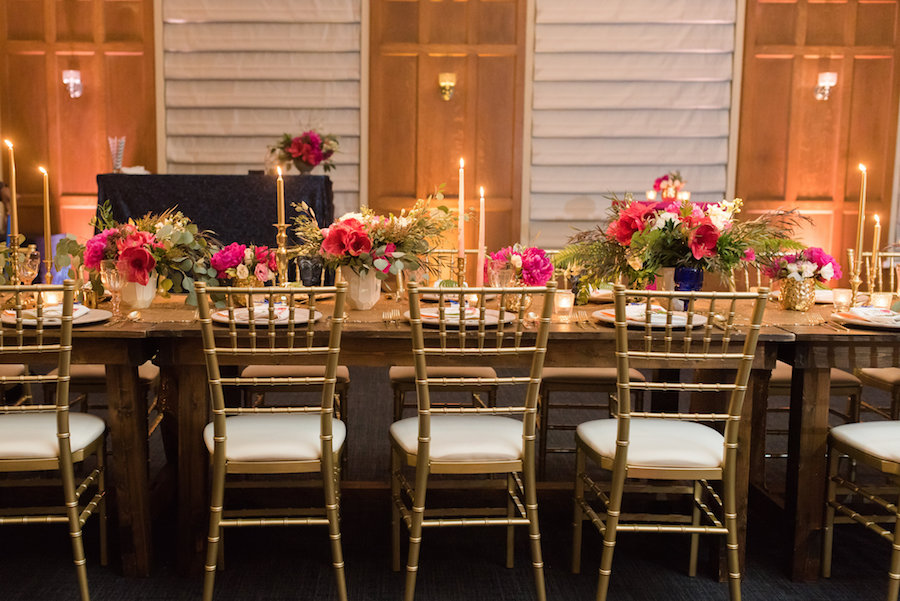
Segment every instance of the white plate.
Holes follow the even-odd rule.
[[[422,309],[420,313],[423,325],[439,326],[438,309]],[[478,327],[478,308],[466,308],[465,322],[466,328]],[[495,326],[499,323],[500,317],[500,311],[493,309],[485,309],[485,325],[490,326]],[[445,315],[445,325],[449,328],[454,328],[458,327],[459,319],[458,313]],[[509,311],[504,311],[504,323],[510,323],[515,319],[516,314]],[[408,321],[410,317],[409,311],[405,311],[403,315]]]
[[[626,312],[626,318],[630,325],[637,327],[645,327],[646,323],[645,316],[645,305],[640,303],[628,305]],[[666,312],[661,306],[651,305],[651,328],[664,328],[666,324]],[[593,312],[592,317],[599,322],[611,324],[615,324],[615,309],[606,309]],[[687,324],[687,312],[672,311],[672,328],[683,329]],[[705,315],[694,313],[692,322],[693,327],[700,327],[706,324],[707,320]]]
[[[255,307],[254,316],[254,324],[258,326],[268,326],[269,307],[260,305]],[[234,313],[235,323],[242,325],[248,325],[250,314],[248,308],[235,308]],[[288,325],[289,311],[287,307],[280,306],[275,308],[276,318],[275,325]],[[305,308],[294,308],[294,323],[299,324],[304,324],[309,322],[309,310]],[[216,312],[211,315],[211,321],[222,324],[228,324],[229,320],[227,308]],[[317,321],[322,317],[322,313],[316,311],[313,317],[313,322]]]
[[[612,289],[604,288],[599,288],[595,289],[591,289],[589,298],[590,302],[609,302],[613,301],[614,297],[614,292]]]
[[[844,325],[854,326],[872,329],[889,330],[900,330],[900,314],[887,309],[878,309],[871,307],[855,308],[856,311],[863,310],[863,313],[870,313],[870,315],[860,315],[849,311],[843,312],[833,313],[832,317],[835,321]]]
[[[96,309],[90,309],[81,305],[76,305],[73,309],[73,326],[99,323],[107,320],[112,317],[112,313],[108,310]],[[0,319],[4,325],[14,326],[16,322],[16,318],[15,311],[9,310],[4,310]],[[57,317],[45,317],[43,324],[46,327],[56,327],[60,326],[61,322]],[[35,327],[37,324],[37,320],[33,318],[27,318],[26,315],[31,311],[23,312],[23,325],[27,327]]]

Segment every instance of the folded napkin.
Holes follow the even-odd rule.
[[[253,309],[253,316],[254,322],[266,322],[269,317],[269,307],[266,305],[256,305]],[[234,311],[235,322],[248,323],[250,318],[250,310],[247,308],[236,308]],[[274,309],[276,323],[287,321],[289,314],[288,308],[283,306],[279,306]],[[228,310],[222,310],[217,313],[224,319],[228,318]]]
[[[62,305],[52,305],[43,307],[42,315],[44,319],[59,319],[62,314]],[[80,304],[75,304],[73,307],[73,319],[80,317],[89,313],[90,309]],[[23,319],[37,319],[37,313],[36,309],[29,309],[21,311]],[[4,312],[4,314],[15,317],[15,310],[9,309]]]
[[[446,318],[458,319],[460,315],[459,307],[456,304],[451,306],[445,307],[445,314]],[[439,319],[439,309],[424,309],[420,312],[422,317],[433,319]],[[465,319],[470,319],[477,318],[479,309],[471,307],[465,309]]]
[[[142,165],[140,166],[122,167],[120,171],[124,174],[137,175],[146,175],[151,173]]]
[[[900,323],[900,313],[895,312],[887,309],[872,307],[864,307],[852,307],[849,312],[854,318],[872,322],[892,325]]]
[[[646,322],[647,311],[646,304],[642,303],[629,304],[626,308],[626,318],[633,321]],[[651,305],[649,314],[651,325],[662,326],[666,325],[667,321],[667,315],[666,311],[662,306],[656,305]],[[673,312],[671,322],[672,326],[683,326],[687,325],[687,315],[683,312]]]

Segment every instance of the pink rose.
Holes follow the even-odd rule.
[[[525,249],[522,255],[522,279],[525,284],[529,286],[544,286],[552,277],[554,272],[554,268],[551,262],[542,249],[532,247]]]
[[[265,282],[269,280],[271,276],[271,272],[265,262],[259,262],[254,270],[254,274],[256,278],[263,282]]]
[[[243,261],[244,255],[247,247],[236,243],[232,243],[219,251],[211,257],[210,264],[219,274],[223,274],[227,269],[235,267]]]
[[[748,262],[755,261],[756,257],[755,251],[752,247],[748,247],[745,251],[743,256],[741,260]]]
[[[158,246],[155,235],[149,232],[138,230],[133,226],[129,224],[123,227],[123,232],[126,236],[116,239],[116,246],[119,253],[123,252],[127,248],[147,246]]]
[[[84,256],[84,267],[88,269],[99,270],[101,261],[105,258],[106,251],[110,236],[115,234],[119,231],[115,229],[108,229],[94,236],[86,242]]]
[[[691,220],[691,225],[692,229],[689,235],[688,244],[695,259],[713,256],[715,253],[717,242],[720,236],[718,229],[712,223],[709,218],[705,218],[698,220]]]
[[[341,256],[345,254],[356,256],[371,251],[372,243],[362,223],[356,219],[350,218],[334,224],[329,228],[320,249],[327,254],[335,256]]]
[[[149,274],[156,264],[156,260],[146,248],[140,247],[131,247],[125,249],[120,255],[117,265],[118,270],[124,273],[127,281],[146,285],[149,280]]]

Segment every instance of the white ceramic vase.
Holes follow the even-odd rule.
[[[368,310],[375,306],[380,297],[381,291],[381,280],[377,279],[375,272],[371,269],[364,275],[360,276],[347,266],[341,266],[342,277],[348,284],[346,299],[351,309],[362,310]]]
[[[146,309],[152,304],[157,292],[157,285],[158,275],[155,271],[151,273],[147,284],[143,285],[129,281],[123,288],[121,292],[121,302],[132,309]]]

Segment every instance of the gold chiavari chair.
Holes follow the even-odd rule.
[[[887,391],[891,397],[890,407],[884,407],[873,405],[862,398],[856,409],[856,418],[852,421],[858,421],[860,411],[864,409],[891,420],[900,420],[900,367],[886,367],[884,368],[857,368],[854,372],[859,379],[862,385],[868,386]],[[869,291],[889,291],[898,292],[898,267],[900,267],[900,252],[894,251],[882,251],[878,253],[879,270],[873,263],[873,252],[861,252],[863,268],[862,277],[864,283]]]
[[[440,378],[455,377],[469,378],[470,383],[467,387],[459,386],[451,387],[457,392],[471,393],[472,406],[495,406],[499,387],[491,383],[498,375],[492,366],[482,365],[478,366],[434,366],[429,368],[429,376],[437,382]],[[405,409],[416,409],[416,404],[407,401],[407,395],[416,391],[416,381],[415,368],[411,366],[390,366],[388,375],[394,398],[393,421],[402,420]],[[437,278],[455,280],[455,268],[458,251],[454,249],[437,249],[425,257],[425,271]],[[477,259],[477,249],[464,249],[467,264],[473,262]],[[428,285],[418,281],[419,286]],[[437,388],[439,384],[434,384],[432,388]]]
[[[896,500],[900,491],[900,421],[879,421],[840,425],[830,430],[828,438],[828,473],[826,509],[823,548],[822,575],[827,578],[831,576],[834,524],[839,520],[843,522],[857,522],[892,544],[886,601],[897,601],[900,594],[900,513]],[[855,468],[865,464],[891,479],[891,500],[885,498],[883,487],[879,490],[860,482],[853,476],[861,471]],[[847,479],[839,474],[839,457],[847,454],[856,465]],[[852,493],[857,500],[868,503],[850,505],[843,495],[838,499],[838,491]],[[881,524],[893,524],[893,533],[888,526]],[[836,512],[841,513],[841,518],[836,518]]]
[[[580,572],[583,521],[589,520],[604,538],[599,574],[597,600],[606,600],[617,532],[683,533],[691,535],[689,574],[696,573],[699,534],[725,534],[727,541],[727,557],[731,600],[740,600],[740,574],[735,489],[735,477],[740,416],[769,289],[761,288],[756,292],[667,292],[626,290],[621,284],[615,287],[615,316],[619,411],[617,417],[583,423],[576,430],[576,467],[573,554],[573,572]],[[727,395],[727,410],[720,413],[656,413],[631,411],[631,394],[634,389]],[[693,498],[691,515],[625,515],[622,511],[623,492],[655,492],[654,481],[663,481],[667,492],[677,491]],[[736,370],[733,381],[707,383],[632,381],[629,370],[636,366],[648,368]],[[748,326],[741,325],[744,342],[734,341],[734,317],[738,301],[754,301]],[[587,458],[612,474],[611,484],[605,488],[588,474]],[[629,330],[628,298],[637,299],[640,318],[645,324],[640,331]],[[672,298],[688,299],[686,314],[678,314],[672,311]],[[596,495],[600,508],[589,502],[586,492]],[[625,484],[628,479],[647,479],[647,484]],[[710,423],[724,421],[724,435]],[[677,481],[692,480],[692,484],[677,487]],[[654,300],[665,307],[650,311]],[[721,481],[721,490],[712,487],[712,481]]]
[[[95,511],[99,514],[101,565],[107,562],[104,452],[106,427],[103,420],[93,415],[70,412],[68,395],[69,371],[72,347],[72,316],[75,282],[68,280],[61,286],[0,286],[0,295],[12,294],[14,304],[12,322],[0,330],[0,357],[28,360],[32,364],[56,364],[55,375],[30,375],[23,373],[2,377],[2,384],[55,384],[57,392],[55,404],[46,398],[42,404],[20,404],[0,406],[0,474],[35,472],[58,473],[61,481],[64,503],[49,507],[13,507],[0,509],[0,525],[67,523],[81,600],[89,601],[89,593],[82,533],[83,524]],[[96,467],[85,469],[86,475],[76,484],[75,466],[92,456],[96,456]],[[51,308],[44,304],[42,292],[62,292],[62,306]],[[0,482],[4,487],[19,484],[19,480],[12,478]],[[30,303],[33,298],[36,306],[26,309],[26,300]],[[91,489],[95,489],[94,495],[84,496]],[[33,485],[33,478],[26,482]]]
[[[209,287],[197,282],[199,310],[211,397],[213,420],[204,430],[204,440],[212,458],[211,505],[203,597],[204,601],[212,600],[215,575],[221,544],[221,528],[241,526],[291,526],[328,525],[339,600],[346,601],[347,597],[339,522],[340,456],[346,436],[345,424],[333,416],[336,378],[343,322],[346,282],[333,287],[287,288],[243,288]],[[224,509],[224,493],[227,474],[282,476],[273,486],[285,485],[284,475],[321,473],[325,507],[285,508]],[[298,385],[317,386],[321,391],[321,402],[313,407],[285,401],[262,407],[226,407],[223,389],[228,386],[237,389],[249,386],[280,387],[286,390]],[[325,368],[318,376],[276,376],[263,378],[223,377],[220,371],[220,358],[235,364],[277,365],[297,357]],[[335,293],[334,306],[327,331],[318,331],[312,317],[316,315],[316,294]],[[223,295],[226,308],[214,315],[228,327],[215,328],[209,295]],[[294,308],[295,300],[306,299],[305,308]],[[268,305],[254,305],[254,300],[267,300]],[[282,299],[288,301],[282,306],[275,306]]]
[[[392,454],[393,537],[393,570],[400,570],[401,521],[410,531],[404,600],[413,601],[423,529],[444,526],[502,526],[507,528],[507,566],[512,568],[515,525],[528,525],[534,575],[538,601],[546,599],[538,522],[535,484],[535,422],[538,390],[547,342],[555,286],[515,288],[420,288],[413,282],[408,291],[413,354],[416,367],[418,415],[392,423],[390,430]],[[429,363],[480,364],[502,357],[517,357],[530,362],[529,376],[498,376],[493,382],[521,395],[514,406],[488,407],[445,407],[432,402],[432,384],[440,385],[440,390],[454,386],[464,387],[471,382],[467,377],[435,378],[428,373]],[[433,474],[506,474],[507,507],[425,510],[427,482]],[[464,301],[463,294],[477,296],[470,313],[464,310],[453,312],[446,306],[449,299]],[[543,308],[535,324],[526,315],[524,296],[533,295]],[[485,294],[499,294],[500,306],[510,307],[514,298],[518,303],[517,312],[487,309]],[[427,310],[420,305],[420,294],[438,294],[438,308]],[[408,480],[403,466],[414,468],[414,482]],[[425,323],[433,327],[426,332]]]

